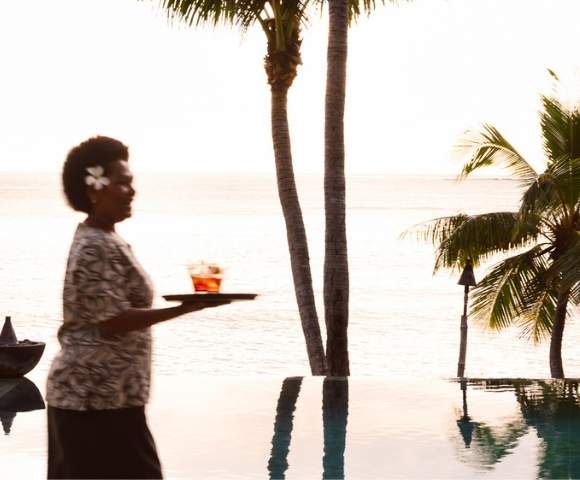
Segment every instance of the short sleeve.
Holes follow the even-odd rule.
[[[75,316],[85,323],[99,323],[107,320],[132,307],[127,294],[127,267],[123,261],[123,257],[118,254],[116,250],[97,243],[80,245],[76,253],[73,264],[69,273],[68,284],[65,290],[65,301],[74,304]]]

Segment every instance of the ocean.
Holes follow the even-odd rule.
[[[273,175],[213,175],[141,173],[135,177],[137,192],[132,218],[119,225],[117,230],[131,245],[156,286],[156,307],[172,306],[161,297],[166,294],[191,293],[191,283],[186,270],[187,261],[201,259],[216,261],[226,267],[222,291],[259,293],[258,299],[191,314],[154,327],[154,374],[163,376],[190,375],[234,376],[260,375],[273,376],[309,375],[309,368],[293,290],[284,224]],[[463,304],[463,287],[457,285],[459,272],[441,272],[433,276],[434,247],[400,235],[406,229],[418,223],[450,214],[516,210],[520,194],[517,182],[501,178],[478,178],[458,183],[452,176],[348,176],[347,215],[350,280],[349,349],[352,375],[424,379],[456,376],[460,320]],[[74,230],[83,217],[65,205],[58,174],[0,174],[0,319],[10,314],[19,339],[46,341],[47,347],[39,365],[28,375],[42,387],[51,360],[59,347],[55,335],[62,318],[61,293],[66,258]],[[549,378],[548,343],[537,345],[519,337],[518,329],[495,333],[469,322],[466,376]],[[321,176],[299,176],[298,185],[307,231],[317,305],[323,332],[322,273],[324,250],[324,212]],[[566,325],[563,352],[565,375],[580,378],[580,327],[575,311]],[[492,262],[475,270],[476,279],[481,279]]]

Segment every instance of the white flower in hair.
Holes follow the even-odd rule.
[[[103,187],[109,185],[110,181],[104,174],[104,170],[102,166],[97,165],[93,167],[89,167],[85,170],[90,174],[85,177],[85,181],[86,185],[93,186],[96,190],[100,190]]]

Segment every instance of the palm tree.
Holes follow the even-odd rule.
[[[519,181],[523,192],[519,210],[515,212],[498,212],[475,215],[462,214],[435,219],[418,227],[419,237],[434,244],[437,248],[434,271],[444,268],[461,268],[470,260],[476,265],[498,253],[516,253],[496,264],[474,289],[474,300],[471,310],[472,317],[498,331],[514,324],[521,328],[522,334],[536,342],[550,337],[550,369],[552,378],[564,378],[561,352],[563,333],[569,306],[580,304],[580,113],[577,109],[566,107],[554,97],[541,96],[543,107],[540,114],[546,166],[544,172],[538,173],[495,127],[485,124],[480,131],[459,146],[469,152],[470,156],[459,178],[465,178],[473,172],[487,166],[505,165]]]
[[[255,23],[260,24],[267,38],[267,53],[264,64],[272,94],[272,133],[279,195],[285,220],[295,289],[312,374],[350,375],[347,337],[349,286],[345,215],[344,134],[344,114],[348,33],[348,24],[363,12],[370,13],[375,7],[375,0],[334,0],[329,2],[329,34],[327,62],[327,87],[325,112],[325,206],[326,222],[324,276],[325,321],[327,329],[327,353],[325,358],[314,300],[306,235],[293,172],[287,113],[287,93],[296,75],[297,66],[300,62],[300,25],[305,23],[308,6],[313,2],[323,6],[325,0],[161,0],[171,17],[181,18],[191,25],[206,22],[216,24],[221,21],[239,26],[245,29]]]
[[[325,173],[324,177],[326,230],[325,230],[324,291],[325,322],[327,331],[327,341],[326,345],[328,374],[335,376],[344,376],[350,374],[347,336],[349,307],[349,279],[346,228],[346,200],[345,196],[346,182],[344,168],[345,163],[344,132],[344,111],[345,105],[349,10],[349,0],[337,0],[329,2],[329,26],[327,56],[327,70],[325,112]]]
[[[327,365],[329,375],[341,376],[350,375],[347,332],[349,315],[349,274],[346,229],[346,187],[345,170],[344,119],[346,88],[346,75],[349,24],[363,13],[370,14],[375,7],[375,0],[334,0],[328,2],[329,18],[325,112],[325,170],[324,179],[325,201],[325,224],[324,294],[325,320],[327,332]],[[394,4],[398,0],[389,0]],[[318,2],[323,5],[323,1]]]
[[[300,31],[301,24],[306,20],[306,10],[311,1],[305,0],[162,0],[162,5],[172,17],[182,19],[190,25],[208,22],[215,24],[225,22],[246,29],[257,23],[261,26],[267,41],[267,53],[264,60],[264,66],[271,92],[271,127],[279,197],[285,221],[295,292],[312,375],[324,375],[326,371],[326,362],[313,291],[307,238],[294,175],[288,122],[287,103],[288,92],[297,73],[297,67],[301,62],[300,48],[301,44]]]

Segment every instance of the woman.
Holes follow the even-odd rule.
[[[62,174],[64,193],[72,209],[87,213],[87,218],[78,226],[70,249],[64,284],[63,303],[64,321],[57,334],[62,348],[52,363],[47,382],[48,446],[48,478],[163,478],[153,439],[147,426],[144,409],[149,395],[151,364],[151,326],[193,311],[228,303],[183,304],[172,308],[151,309],[153,294],[151,282],[135,258],[130,247],[115,232],[115,225],[131,216],[131,207],[134,196],[133,179],[128,163],[128,148],[116,139],[98,136],[85,141],[71,150],[66,159]]]

